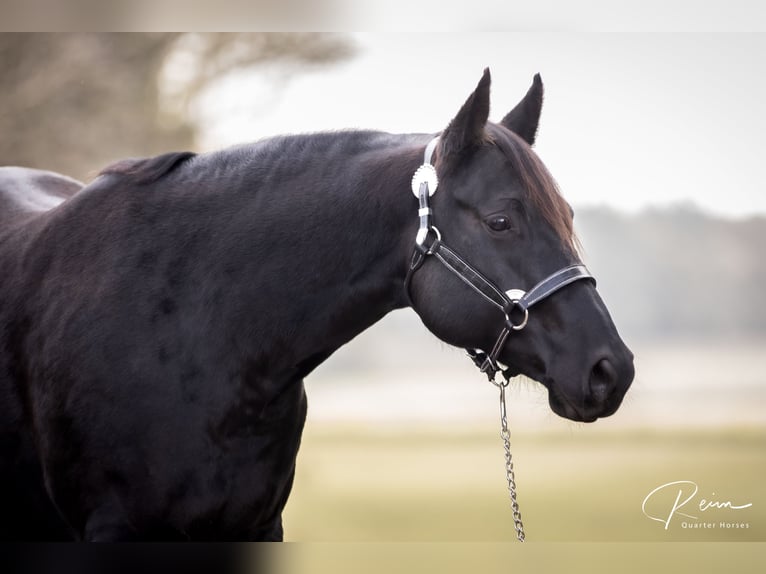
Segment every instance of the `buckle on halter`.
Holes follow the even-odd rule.
[[[488,380],[494,384],[495,382],[495,377],[497,372],[502,372],[500,368],[494,360],[486,353],[478,349],[466,349],[467,354],[477,368],[488,377]]]

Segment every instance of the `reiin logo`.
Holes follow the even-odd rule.
[[[697,502],[692,502],[699,490],[698,485],[691,481],[682,480],[664,484],[651,491],[644,499],[642,505],[642,510],[645,516],[664,525],[664,529],[667,531],[675,515],[696,521],[691,523],[682,520],[682,528],[749,528],[749,523],[709,522],[697,522],[700,517],[687,513],[696,509],[701,513],[714,509],[741,510],[752,507],[752,503],[734,505],[731,501],[720,501],[701,499]],[[688,512],[681,512],[682,508]]]

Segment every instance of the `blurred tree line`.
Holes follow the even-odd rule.
[[[337,61],[354,54],[352,45],[343,37],[329,34],[295,33],[223,33],[205,34],[183,33],[6,33],[0,36],[0,165],[20,165],[55,170],[80,179],[87,179],[115,159],[134,156],[148,156],[171,150],[194,149],[197,127],[188,111],[190,104],[213,82],[238,69],[279,61],[287,74],[298,73],[301,67]]]
[[[766,332],[766,305],[763,300],[766,281],[766,259],[763,252],[766,241],[766,218],[724,219],[703,212],[691,205],[680,205],[675,207],[649,209],[632,216],[604,208],[580,209],[574,222],[585,247],[585,261],[599,280],[599,288],[621,332],[634,337],[715,338],[765,336]]]

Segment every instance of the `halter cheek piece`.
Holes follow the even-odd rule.
[[[482,298],[499,309],[505,317],[503,327],[490,353],[477,349],[466,349],[469,355],[476,365],[493,383],[497,372],[501,372],[505,378],[509,377],[510,370],[501,368],[496,361],[511,332],[523,330],[529,321],[529,308],[572,282],[584,279],[596,282],[583,264],[577,264],[562,268],[544,279],[527,291],[519,289],[502,290],[443,242],[440,232],[432,223],[433,213],[428,200],[435,193],[438,186],[438,178],[431,160],[438,141],[437,137],[430,141],[425,150],[423,164],[416,171],[412,179],[412,190],[419,202],[419,227],[415,240],[415,247],[405,283],[405,290],[409,298],[412,277],[430,255],[434,257]]]

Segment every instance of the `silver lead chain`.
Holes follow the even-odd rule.
[[[500,390],[501,437],[504,443],[506,476],[513,515],[514,524],[517,538],[520,542],[524,542],[525,538],[524,528],[517,498],[514,468],[510,446],[510,433],[507,420],[505,390],[509,380],[505,380],[500,383],[492,381]]]

